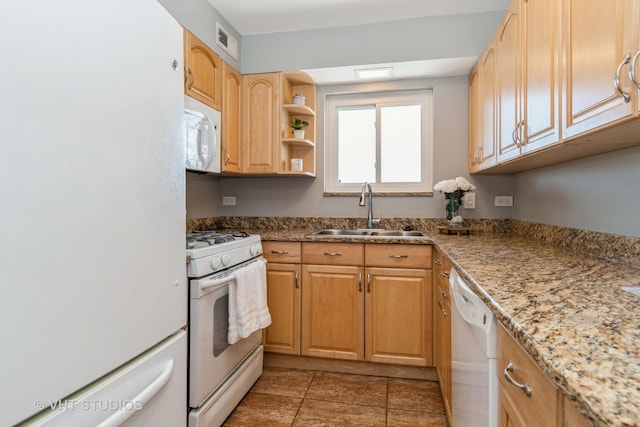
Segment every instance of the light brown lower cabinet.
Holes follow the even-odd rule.
[[[365,361],[420,366],[432,366],[431,323],[431,282],[430,271],[425,269],[408,269],[367,267],[365,271],[366,280],[365,303]]]
[[[300,324],[301,302],[301,242],[262,242],[264,256],[267,260],[267,301],[272,320],[271,325],[263,330],[263,343],[265,351],[284,354],[300,355]]]
[[[499,377],[499,408],[498,419],[500,427],[526,427],[530,426],[541,427],[561,426],[566,427],[588,427],[593,425],[545,375],[535,363],[507,332],[503,326],[498,325],[498,336],[497,373]]]
[[[449,423],[451,424],[452,420],[452,372],[451,329],[450,311],[451,303],[449,295],[449,287],[448,276],[451,268],[451,264],[448,258],[444,257],[441,251],[435,249],[433,260],[433,281],[434,285],[433,302],[434,328],[434,362],[440,383],[441,390]]]
[[[281,262],[288,256],[294,263],[298,258],[291,256],[292,247],[286,248],[276,242],[263,242],[263,248],[268,261],[268,297],[273,324],[265,330],[264,339],[265,351],[336,359],[369,361],[383,363],[419,366],[432,366],[431,276],[429,267],[431,263],[431,246],[409,245],[374,245],[355,243],[306,242],[302,244],[302,262],[299,280],[295,280],[296,264],[287,265]],[[299,329],[297,335],[293,326],[296,322],[299,315]],[[300,302],[300,311],[290,308],[296,306],[296,297]],[[296,288],[294,283],[299,283],[300,288]]]
[[[363,322],[364,306],[363,279],[363,268],[355,266],[314,265],[303,265],[302,270],[302,343],[301,355],[310,356],[352,360],[363,360],[364,350],[364,326]]]

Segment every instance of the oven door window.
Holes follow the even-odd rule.
[[[217,298],[214,303],[212,324],[213,332],[213,353],[214,357],[217,357],[229,347],[227,336],[228,336],[228,314],[229,296],[227,292]]]

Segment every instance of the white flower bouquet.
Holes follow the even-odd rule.
[[[444,193],[447,201],[446,208],[446,216],[449,221],[453,223],[461,223],[463,220],[459,213],[460,208],[462,205],[462,198],[466,192],[475,190],[477,188],[463,177],[456,177],[458,178],[440,181],[434,186],[434,190]]]

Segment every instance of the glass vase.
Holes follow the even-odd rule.
[[[462,204],[462,198],[452,194],[448,197],[446,197],[446,216],[449,226],[461,225],[462,221],[462,217],[460,215],[460,211]]]

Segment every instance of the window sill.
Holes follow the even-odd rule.
[[[431,197],[435,194],[432,192],[382,192],[374,191],[373,194],[374,197]],[[349,196],[347,197],[360,196],[361,194],[361,190],[356,192],[324,192],[323,196],[328,197],[332,197]]]

